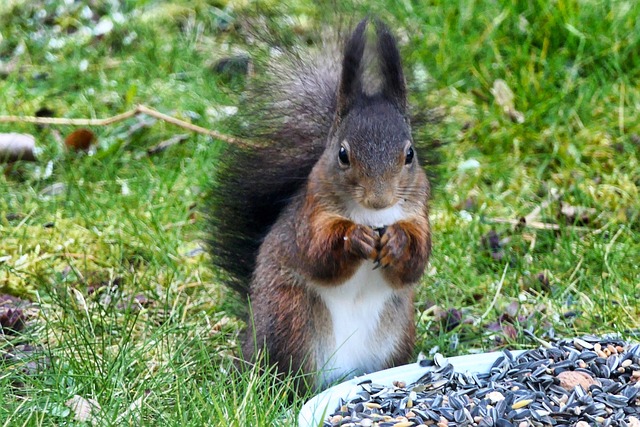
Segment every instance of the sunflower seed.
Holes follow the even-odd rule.
[[[559,340],[546,347],[530,350],[517,357],[505,350],[487,373],[466,373],[454,372],[453,367],[443,355],[435,354],[430,369],[416,383],[407,385],[400,382],[387,386],[364,381],[359,384],[360,389],[349,401],[341,400],[336,412],[325,419],[324,427],[337,425],[364,426],[392,426],[435,425],[451,427],[477,426],[482,427],[540,427],[554,425],[555,427],[593,425],[608,427],[636,426],[640,417],[640,344],[628,344],[613,336],[602,337],[585,336],[567,340]],[[560,386],[559,373],[572,371],[582,372],[593,378],[597,383],[584,386],[578,385],[568,390]]]

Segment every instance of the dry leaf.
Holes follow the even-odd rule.
[[[7,162],[14,162],[19,160],[32,161],[36,160],[35,138],[31,135],[27,134],[11,133],[0,133],[0,163]]]
[[[65,139],[65,145],[69,150],[76,151],[88,151],[91,146],[96,142],[96,138],[94,133],[90,130],[86,129],[79,129],[69,134]]]
[[[497,104],[502,107],[504,112],[513,122],[520,123],[524,123],[524,114],[521,112],[515,109],[514,102],[514,94],[505,81],[501,79],[494,80],[494,83],[491,92]]]
[[[67,189],[67,187],[65,183],[58,182],[50,185],[41,190],[40,195],[44,197],[50,197],[59,195],[64,193]]]
[[[494,80],[494,83],[491,92],[495,99],[496,103],[502,107],[514,107],[514,94],[505,81],[501,79]]]
[[[225,326],[229,324],[231,320],[229,317],[225,316],[224,317],[214,324],[211,329],[211,332],[214,333],[220,332]]]
[[[86,301],[84,297],[80,291],[74,288],[70,288],[75,298],[77,308],[82,311],[83,311],[88,314],[88,309]]]
[[[509,316],[511,318],[516,318],[517,315],[520,308],[520,305],[518,301],[511,301],[505,308],[505,314]]]
[[[500,261],[505,257],[505,253],[502,247],[503,245],[503,240],[501,240],[499,234],[493,229],[483,236],[481,240],[482,245],[485,249],[489,251],[492,259],[496,261]]]
[[[50,366],[50,360],[46,357],[42,347],[26,344],[18,344],[20,345],[10,346],[1,352],[0,353],[0,363],[14,364],[18,364],[20,371],[25,375],[34,375],[46,369]]]
[[[514,340],[518,337],[518,332],[514,326],[508,323],[505,323],[501,325],[501,329],[504,336],[510,340]]]
[[[74,417],[75,421],[96,423],[96,419],[95,414],[101,410],[99,403],[94,399],[87,399],[78,395],[74,395],[72,398],[65,402],[65,405],[71,409],[74,413]]]
[[[582,206],[573,206],[565,202],[561,202],[560,207],[560,213],[565,219],[567,224],[577,225],[581,226],[585,226],[592,222],[592,219],[597,216],[597,210],[593,208],[590,208]]]
[[[23,329],[26,323],[26,316],[24,310],[30,303],[29,302],[13,296],[5,294],[0,295],[0,335],[13,335]]]
[[[129,418],[129,424],[131,424],[131,418],[139,418],[139,411],[143,403],[143,401],[146,396],[147,395],[143,395],[131,403],[127,409],[123,413],[119,415],[115,422],[115,425],[123,424],[125,419]]]

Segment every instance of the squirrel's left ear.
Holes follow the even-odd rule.
[[[395,104],[404,115],[407,111],[407,93],[400,55],[396,41],[386,25],[381,20],[376,20],[375,24],[378,41],[377,45],[378,57],[380,62],[382,81],[382,93],[388,100]]]

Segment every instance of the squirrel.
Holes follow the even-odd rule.
[[[415,345],[414,290],[425,270],[432,249],[429,216],[430,185],[413,142],[407,99],[407,89],[397,42],[386,25],[375,19],[375,48],[368,44],[368,18],[358,24],[339,51],[329,49],[310,59],[291,52],[277,57],[277,64],[269,64],[265,83],[249,89],[244,106],[252,123],[244,129],[259,142],[254,147],[230,146],[224,151],[216,174],[210,211],[210,252],[215,266],[224,273],[224,282],[250,301],[248,325],[242,346],[243,359],[254,363],[264,350],[267,362],[277,366],[278,372],[304,373],[302,389],[320,390],[340,379],[410,362]]]

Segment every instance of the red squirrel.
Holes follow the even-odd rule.
[[[306,373],[304,387],[319,390],[342,378],[408,363],[415,345],[414,289],[424,272],[431,250],[428,202],[431,190],[413,142],[407,99],[407,90],[397,43],[385,24],[374,20],[375,36],[367,37],[368,20],[361,21],[345,42],[340,53],[327,48],[315,57],[293,52],[278,56],[277,64],[269,66],[261,83],[250,83],[244,103],[244,132],[257,141],[255,148],[231,146],[222,154],[213,192],[210,245],[214,265],[223,272],[225,282],[250,300],[248,326],[242,348],[243,358],[253,362],[263,350],[269,364],[275,364],[281,372]],[[372,37],[376,42],[372,49],[367,40]]]

